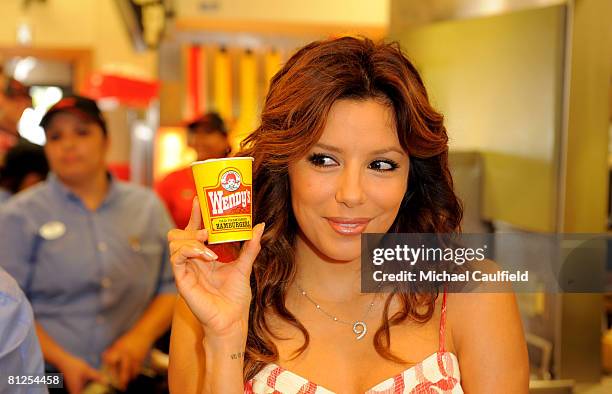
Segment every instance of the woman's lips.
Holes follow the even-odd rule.
[[[326,218],[332,229],[338,233],[344,235],[354,235],[361,234],[365,229],[370,220],[369,218],[338,218],[334,217],[332,218]]]

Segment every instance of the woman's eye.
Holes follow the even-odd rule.
[[[376,171],[383,172],[392,171],[398,168],[399,166],[397,163],[391,160],[376,160],[371,163],[368,167]]]
[[[309,156],[308,161],[314,165],[320,167],[328,167],[333,165],[337,162],[332,158],[326,155],[320,154],[316,154],[316,153]]]
[[[77,129],[77,134],[80,136],[85,136],[89,135],[89,130],[85,128],[81,128]]]

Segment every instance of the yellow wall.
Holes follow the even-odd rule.
[[[413,59],[422,74],[434,105],[445,114],[453,149],[489,149],[522,156],[551,159],[555,122],[556,91],[559,80],[557,69],[561,54],[560,29],[560,13],[558,7],[539,10],[533,10],[495,17],[438,23],[406,33],[400,37],[402,45],[409,58]]]
[[[2,0],[0,4],[0,14],[2,18],[0,25],[0,46],[16,46],[16,29],[19,22],[26,21],[30,24],[33,34],[32,47],[61,47],[68,48],[75,47],[92,49],[94,70],[114,71],[149,79],[157,77],[157,62],[155,52],[151,51],[140,53],[134,53],[131,42],[114,0],[50,0],[44,3],[33,2],[27,10],[22,9],[23,0]]]
[[[348,24],[382,26],[388,26],[390,0],[311,0],[307,1],[299,0],[259,0],[255,2],[251,0],[216,1],[219,5],[217,9],[211,10],[202,10],[200,0],[180,0],[175,2],[178,17],[212,17],[226,19],[261,21],[290,22],[321,24]]]
[[[555,224],[555,143],[560,127],[563,39],[563,14],[561,6],[517,12],[500,16],[438,23],[408,31],[398,36],[407,55],[412,58],[422,75],[434,106],[444,114],[450,139],[450,147],[454,150],[473,150],[484,152],[485,176],[484,180],[483,215],[488,218],[505,221],[522,228],[543,231],[553,231]]]
[[[596,232],[605,231],[607,223],[608,185],[608,132],[610,115],[608,102],[612,60],[609,50],[612,46],[612,30],[610,20],[612,13],[612,3],[608,0],[582,0],[576,3],[573,29],[567,145],[566,154],[567,160],[564,193],[565,201],[563,230],[569,232]]]

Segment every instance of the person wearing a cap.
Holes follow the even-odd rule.
[[[196,153],[197,161],[227,157],[231,151],[226,127],[221,117],[216,112],[209,112],[187,123],[188,137],[188,144]],[[196,190],[191,167],[186,167],[170,173],[155,185],[156,190],[168,209],[178,228],[185,228],[190,218],[193,200],[196,195]],[[227,244],[218,244],[211,247],[222,262],[231,261],[236,257],[233,249]]]
[[[101,369],[108,370],[111,381],[122,389],[137,375],[154,341],[167,330],[170,324],[176,292],[168,256],[166,234],[173,225],[163,204],[153,192],[143,187],[118,181],[106,171],[105,157],[109,144],[105,122],[95,102],[86,98],[75,96],[62,99],[47,112],[41,122],[47,137],[45,149],[51,170],[47,180],[14,197],[0,208],[0,264],[17,280],[32,304],[39,338],[48,371],[64,373],[64,386],[70,394],[80,393],[90,380],[103,381]]]

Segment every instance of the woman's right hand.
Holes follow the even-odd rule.
[[[198,199],[194,198],[190,220],[185,230],[173,229],[168,234],[171,258],[175,280],[179,293],[201,324],[207,337],[220,338],[241,333],[245,336],[251,299],[250,278],[253,263],[260,250],[260,242],[264,227],[263,222],[253,228],[253,238],[245,242],[237,259],[226,264],[216,261],[217,256],[204,245],[208,238],[208,231],[202,228],[202,222]]]

